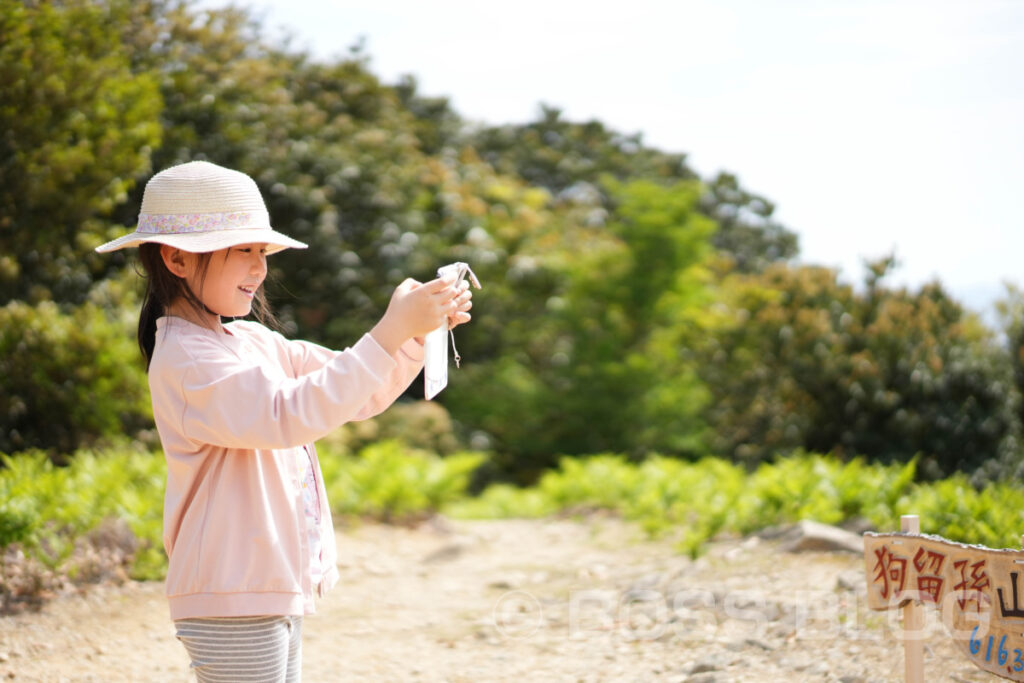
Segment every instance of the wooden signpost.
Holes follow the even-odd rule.
[[[1024,681],[1024,550],[998,550],[958,543],[937,536],[919,535],[916,516],[905,516],[901,533],[882,534],[868,533],[864,535],[864,554],[869,608],[879,610],[904,609],[903,630],[907,682],[923,681],[924,606],[930,605],[940,611],[941,621],[966,657],[980,668],[1010,680]]]

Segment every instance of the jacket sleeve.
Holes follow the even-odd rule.
[[[395,363],[395,367],[384,386],[372,395],[362,410],[352,417],[351,421],[367,419],[383,412],[407,389],[422,369],[424,357],[424,345],[410,338],[405,342],[392,359]],[[285,345],[285,351],[291,362],[295,374],[299,376],[318,371],[322,366],[341,353],[310,342],[298,340],[288,340],[280,335],[276,335],[277,342]]]
[[[214,347],[193,349],[189,365],[183,369],[180,386],[183,396],[182,431],[188,439],[229,448],[258,449],[290,448],[317,440],[345,422],[367,416],[388,406],[383,400],[393,392],[400,362],[390,356],[367,334],[351,348],[328,356],[306,349],[309,367],[316,367],[312,371],[292,377],[279,368],[268,367]]]

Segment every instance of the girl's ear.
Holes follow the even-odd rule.
[[[160,248],[160,254],[164,264],[171,273],[176,276],[182,278],[186,278],[189,273],[189,258],[190,254],[180,249],[164,244]]]

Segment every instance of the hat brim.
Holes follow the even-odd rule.
[[[243,244],[252,244],[263,243],[267,244],[267,255],[289,248],[305,249],[308,245],[269,228],[246,228],[205,232],[158,234],[134,232],[96,247],[95,251],[102,253],[138,246],[145,243],[155,243],[164,244],[193,253],[206,253]]]

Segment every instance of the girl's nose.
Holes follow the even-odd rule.
[[[261,251],[256,251],[251,265],[251,272],[254,274],[265,275],[267,271],[267,259],[266,254]]]

